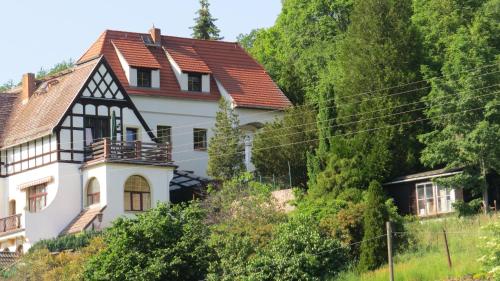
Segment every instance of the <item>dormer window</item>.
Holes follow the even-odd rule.
[[[201,92],[202,90],[202,76],[201,74],[193,73],[189,73],[188,76],[188,91]]]
[[[152,80],[151,70],[142,68],[138,68],[137,71],[137,87],[140,87],[151,88],[152,84],[151,82]]]

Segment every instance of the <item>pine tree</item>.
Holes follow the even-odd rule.
[[[208,150],[209,159],[207,172],[209,176],[219,180],[227,180],[236,176],[244,170],[243,137],[239,125],[239,119],[237,115],[234,111],[224,99],[221,99],[219,103],[219,109],[216,115],[216,122],[213,130],[214,134],[210,140],[210,144]]]
[[[373,270],[384,264],[387,260],[387,256],[386,252],[387,248],[386,240],[383,236],[385,233],[385,222],[388,221],[389,217],[385,204],[384,192],[381,184],[376,181],[372,181],[369,186],[363,225],[364,230],[363,241],[364,241],[361,245],[361,252],[360,256],[359,269],[363,271]]]
[[[478,193],[482,191],[484,201],[488,201],[486,189],[487,185],[486,176],[491,172],[500,173],[500,112],[498,107],[500,103],[499,87],[500,79],[498,72],[500,64],[500,27],[498,23],[500,16],[500,0],[490,0],[479,9],[470,25],[462,27],[451,37],[444,55],[445,61],[441,70],[445,79],[436,79],[432,81],[432,90],[425,100],[428,109],[425,113],[431,120],[433,127],[431,132],[421,135],[420,139],[426,146],[422,154],[422,162],[431,167],[439,167],[444,165],[450,168],[464,168],[464,173],[440,181],[441,184],[453,187],[462,186]]]
[[[398,86],[418,80],[420,58],[418,42],[415,30],[411,22],[412,8],[410,0],[366,0],[355,1],[351,17],[351,23],[343,39],[339,41],[336,54],[336,59],[331,67],[331,76],[333,85],[335,102],[335,111],[320,116],[324,121],[335,116],[335,130],[324,145],[330,149],[326,158],[326,167],[316,178],[317,182],[311,193],[322,196],[327,192],[352,188],[362,188],[368,186],[371,180],[381,181],[394,175],[409,172],[418,162],[418,154],[419,146],[415,136],[419,128],[415,126],[404,125],[392,126],[416,119],[421,115],[417,112],[400,114],[400,112],[413,110],[419,105],[414,102],[420,99],[421,93],[414,91],[419,85],[403,87]],[[395,94],[403,91],[412,91],[407,94]],[[402,104],[413,104],[407,107]],[[318,126],[331,125],[326,123]]]
[[[192,37],[196,39],[211,40],[220,40],[224,38],[219,35],[220,31],[214,22],[218,20],[212,16],[209,9],[209,4],[208,0],[200,0],[201,8],[197,11],[198,17],[194,19],[195,21],[195,26],[191,27],[193,31]]]

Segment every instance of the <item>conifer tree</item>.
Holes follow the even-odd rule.
[[[324,170],[316,178],[316,183],[311,193],[324,196],[326,192],[351,188],[362,188],[368,186],[371,180],[383,180],[394,175],[408,172],[416,164],[419,147],[415,135],[418,128],[407,125],[398,125],[418,118],[421,113],[412,110],[419,106],[414,102],[420,100],[421,94],[417,91],[413,91],[418,85],[403,87],[398,86],[418,80],[418,72],[420,60],[418,41],[415,30],[411,22],[412,8],[410,0],[368,0],[355,2],[351,16],[351,23],[344,37],[338,44],[336,58],[331,68],[335,103],[335,111],[324,115],[320,120],[326,121],[335,116],[335,124],[324,122],[318,126],[335,125],[335,129],[326,145],[329,149]],[[409,94],[396,94],[409,90]],[[412,111],[411,113],[399,114],[403,111]]]
[[[209,159],[207,172],[209,176],[219,180],[227,180],[236,176],[244,170],[244,151],[242,134],[239,125],[239,119],[237,115],[227,102],[222,98],[219,103],[219,109],[216,115],[216,121],[215,126],[213,129],[214,134],[210,141],[208,152]]]
[[[197,11],[198,17],[195,18],[195,26],[191,27],[193,31],[192,35],[194,39],[213,40],[220,40],[224,38],[219,35],[220,31],[214,22],[218,20],[212,16],[209,9],[209,4],[208,0],[200,0],[201,8]]]
[[[388,221],[389,217],[385,204],[384,192],[381,184],[376,181],[372,181],[369,186],[363,225],[364,230],[363,241],[364,241],[361,245],[361,252],[360,256],[359,269],[363,271],[373,270],[384,264],[387,260],[387,245],[386,240],[383,236],[385,233],[385,222]]]

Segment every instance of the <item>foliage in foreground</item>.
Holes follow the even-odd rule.
[[[496,280],[500,280],[500,219],[495,222],[490,224],[482,229],[489,233],[481,237],[481,245],[480,247],[483,254],[479,260],[483,266],[484,272]]]
[[[205,214],[196,202],[188,206],[160,204],[155,208],[134,218],[120,218],[114,222],[113,226],[106,230],[104,237],[106,247],[99,253],[91,258],[88,262],[85,269],[85,280],[200,280],[205,277],[209,262],[212,260],[212,252],[208,245],[207,240],[209,233],[208,227],[203,223]]]
[[[38,242],[30,248],[30,253],[37,250],[46,249],[50,252],[59,252],[67,250],[77,250],[84,247],[88,246],[91,240],[95,237],[100,235],[101,232],[89,231],[84,232],[72,235],[67,235],[51,239],[43,240]]]

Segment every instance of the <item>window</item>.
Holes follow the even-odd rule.
[[[188,91],[202,92],[202,78],[201,74],[197,74],[191,73],[189,74],[188,75]]]
[[[89,145],[98,140],[104,138],[110,137],[110,117],[90,117],[86,116],[84,120],[86,145]]]
[[[143,177],[139,176],[132,176],[128,178],[125,184],[124,195],[124,205],[125,211],[143,211],[147,210],[151,208],[151,201],[150,188],[148,183]]]
[[[136,128],[126,128],[126,142],[133,142],[138,140],[138,129]]]
[[[46,189],[46,185],[36,185],[38,186],[33,186],[28,188],[27,192],[28,200],[28,210],[31,212],[37,212],[43,209],[46,205],[47,194]]]
[[[167,143],[171,145],[172,144],[171,135],[171,127],[169,126],[157,126],[157,132],[158,138],[161,143],[165,144]]]
[[[100,201],[100,186],[98,181],[96,178],[92,178],[89,182],[87,188],[87,206],[88,206],[99,203]]]
[[[197,129],[195,128],[193,132],[193,134],[194,150],[205,151],[207,148],[207,130],[205,129]]]
[[[150,69],[139,69],[141,68],[137,69],[137,87],[144,87],[151,88],[151,78],[152,74]]]
[[[452,204],[455,201],[453,189],[441,187],[431,182],[426,183],[421,183],[416,185],[417,199],[417,208],[419,216],[425,216],[437,214],[441,213],[445,213],[453,211]]]

